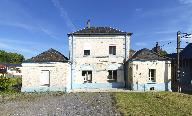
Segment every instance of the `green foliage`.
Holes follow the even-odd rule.
[[[20,54],[15,53],[7,52],[3,50],[0,50],[0,62],[13,64],[22,63],[23,60],[24,62],[24,56]]]
[[[21,77],[13,78],[8,77],[0,76],[0,91],[20,91],[21,87],[22,81]]]
[[[1,76],[0,77],[0,90],[2,91],[6,91],[10,90],[11,86],[11,82],[10,78],[5,77]]]
[[[161,56],[166,56],[168,54],[165,50],[161,50],[160,53]]]

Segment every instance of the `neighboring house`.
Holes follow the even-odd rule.
[[[189,44],[181,51],[180,56],[181,61],[180,64],[181,64],[180,67],[180,80],[181,92],[192,92],[192,43]]]
[[[9,77],[22,77],[21,68],[22,67],[21,64],[8,64],[6,65],[7,67],[7,74],[5,74]]]
[[[7,72],[7,68],[5,64],[0,64],[0,76],[5,76],[5,75]]]
[[[121,31],[110,27],[90,27],[90,26],[89,22],[87,27],[77,31],[68,34],[69,40],[70,61],[72,62],[72,89],[81,89],[85,88],[89,89],[94,88],[123,88],[125,87],[126,77],[127,79],[124,69],[124,62],[129,59],[130,41],[130,37],[132,33],[126,32]]]
[[[143,91],[153,90],[162,91],[171,91],[171,61],[166,58],[160,56],[156,53],[151,50],[145,48],[136,52],[128,62],[128,88],[132,90]]]
[[[37,56],[27,60],[26,62],[22,63],[22,75],[23,73],[22,80],[22,87],[21,91],[24,92],[31,92],[50,91],[68,91],[68,89],[71,86],[68,79],[70,79],[70,65],[68,62],[68,58],[63,55],[59,52],[53,49],[49,49],[49,50],[42,53],[38,55]]]

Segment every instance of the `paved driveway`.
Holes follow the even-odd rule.
[[[117,109],[113,106],[113,102],[112,97],[110,93],[101,93],[97,92],[99,93],[75,93],[63,94],[59,93],[51,94],[29,94],[8,96],[4,97],[5,98],[0,97],[0,116],[6,116],[13,115],[18,116],[16,115],[27,116],[56,116],[63,116],[68,115],[72,116],[81,115],[85,116],[89,115],[98,116],[102,116],[106,115],[107,116],[111,115],[112,116],[117,115],[121,115],[115,110]]]

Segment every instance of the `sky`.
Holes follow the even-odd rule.
[[[0,0],[0,49],[10,52],[16,52],[24,55],[25,59],[38,55],[38,54],[51,48],[58,50],[63,54],[68,57],[69,52],[68,49],[68,39],[67,34],[78,30],[86,26],[86,22],[89,18],[91,21],[91,26],[108,26],[124,31],[134,33],[131,37],[131,48],[135,50],[139,50],[143,48],[147,48],[151,49],[158,41],[161,47],[171,53],[176,52],[176,35],[177,31],[192,33],[192,0]],[[182,38],[181,45],[186,46],[188,42],[192,42],[191,39]]]

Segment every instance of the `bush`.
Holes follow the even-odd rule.
[[[11,82],[10,78],[2,76],[0,76],[0,90],[2,91],[6,91],[10,90],[12,85]]]
[[[0,76],[0,91],[12,91],[19,92],[21,90],[22,82],[22,78],[20,77],[8,77]]]

